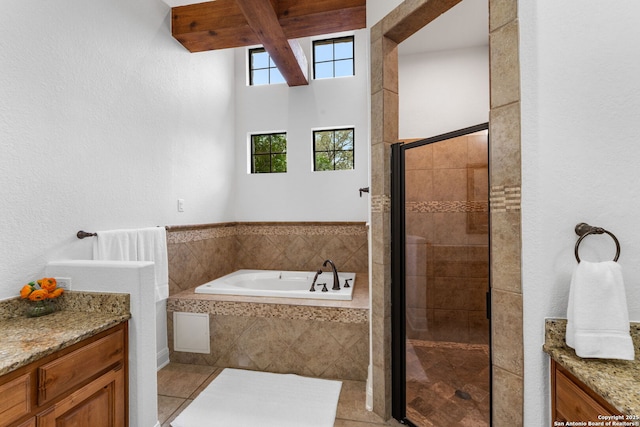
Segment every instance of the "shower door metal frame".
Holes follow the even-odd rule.
[[[406,275],[405,257],[406,233],[405,208],[406,197],[405,192],[405,151],[414,148],[454,138],[489,129],[489,123],[484,123],[448,133],[409,143],[399,142],[391,145],[391,323],[391,357],[392,417],[405,425],[416,427],[406,416]],[[491,337],[491,308],[490,289],[487,289],[487,316],[489,320],[489,366],[492,366]],[[489,425],[492,426],[492,412],[493,404],[492,393],[490,393]],[[492,369],[489,369],[490,377],[490,390],[492,387]],[[489,268],[489,282],[491,273]]]

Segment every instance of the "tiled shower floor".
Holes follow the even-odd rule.
[[[480,344],[466,344],[413,340],[407,340],[407,418],[420,427],[448,427],[463,426],[484,427],[488,426],[490,406],[489,387],[489,359],[488,346]]]
[[[221,369],[208,366],[171,363],[158,371],[158,403],[159,421],[163,427],[169,427],[171,423],[178,415],[221,371]],[[388,425],[374,413],[365,410],[365,382],[359,381],[343,381],[343,383],[338,405],[335,427],[355,427],[384,426]]]

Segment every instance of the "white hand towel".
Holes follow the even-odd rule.
[[[137,253],[139,261],[153,261],[155,264],[155,301],[167,299],[169,294],[168,275],[168,262],[166,236],[166,229],[163,227],[151,227],[137,230]]]
[[[137,261],[137,247],[138,243],[136,230],[127,230],[117,230],[99,231],[97,236],[93,241],[93,260],[99,260],[126,261]]]
[[[575,349],[576,355],[583,358],[594,358],[634,360],[634,349],[630,334],[630,328],[623,277],[620,265],[616,262],[610,261],[594,263],[585,261],[581,261],[577,266],[573,274],[570,287],[567,315],[566,341],[569,346]]]
[[[155,263],[155,287],[154,291],[155,301],[159,301],[168,298],[169,291],[168,280],[168,262],[166,236],[166,231],[164,227],[148,227],[150,228],[98,231],[97,236],[93,243],[93,260],[135,261],[150,261]]]

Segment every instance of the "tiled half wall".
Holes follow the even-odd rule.
[[[331,313],[332,309],[321,309],[317,316],[298,316],[299,312],[313,313],[313,307],[249,303],[235,303],[221,309],[241,310],[241,314],[211,314],[221,308],[214,302],[205,310],[209,310],[210,354],[202,354],[173,351],[173,311],[192,311],[193,306],[180,306],[180,302],[170,299],[168,309],[170,360],[174,362],[255,370],[279,373],[292,373],[311,377],[366,381],[369,358],[369,341],[368,310],[360,310],[360,316],[347,313],[343,316],[338,312]]]

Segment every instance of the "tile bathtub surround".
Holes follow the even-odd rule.
[[[565,344],[566,319],[547,319],[545,323],[545,342],[543,348],[554,360],[610,403],[624,414],[636,416],[640,413],[640,355],[640,323],[631,323],[630,328],[635,350],[635,360],[629,361],[606,359],[583,359],[576,356],[575,351]]]
[[[367,229],[365,223],[323,222],[314,223],[308,222],[291,223],[287,222],[263,222],[258,223],[227,223],[172,227],[168,227],[168,247],[170,290],[170,296],[240,269],[288,270],[293,271],[312,271],[320,268],[325,259],[332,259],[340,271],[357,272],[366,272],[368,268],[368,252]]]
[[[293,373],[322,378],[357,380],[366,380],[369,356],[368,293],[368,276],[358,275],[354,287],[354,300],[348,301],[310,300],[274,298],[264,298],[195,294],[192,290],[170,297],[167,303],[170,357],[173,362],[220,367],[242,368],[280,373]],[[209,313],[210,341],[211,351],[208,355],[173,351],[173,315],[175,311],[186,312]]]
[[[364,223],[231,223],[184,227],[172,227],[168,229],[170,294],[167,304],[170,359],[175,362],[222,367],[246,368],[281,373],[287,372],[318,377],[360,380],[366,379],[369,354],[368,307],[368,276],[362,273],[368,270],[368,230]],[[339,270],[358,273],[353,301],[287,300],[280,298],[259,298],[194,294],[193,289],[199,285],[239,269],[267,269],[312,271],[321,267],[325,259],[332,259]],[[211,353],[207,355],[173,351],[173,314],[177,311],[210,314]]]

